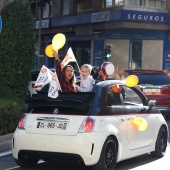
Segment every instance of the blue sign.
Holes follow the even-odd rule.
[[[53,18],[51,21],[51,27],[67,26],[72,25],[76,25],[90,23],[98,22],[115,21],[133,21],[151,23],[149,22],[160,23],[170,23],[170,15],[169,13],[151,12],[142,11],[126,10],[114,10],[110,11],[107,11],[95,13],[81,15],[75,16],[71,16],[60,18]]]
[[[2,30],[2,19],[0,15],[0,34]]]

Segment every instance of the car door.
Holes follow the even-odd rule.
[[[120,150],[121,159],[123,159],[127,157],[128,155],[128,126],[127,126],[129,115],[125,115],[124,112],[123,99],[121,95],[120,96],[119,88],[116,86],[118,85],[112,85],[110,86],[104,90],[103,89],[103,94],[101,98],[101,102],[100,113],[102,116],[101,115],[100,125],[103,132],[104,134],[105,132],[106,136],[114,135],[117,137],[121,150]],[[122,154],[121,152],[122,150],[123,152]]]
[[[124,110],[126,115],[129,115],[128,124],[128,144],[129,150],[132,150],[148,146],[152,143],[153,139],[154,129],[154,123],[157,117],[156,114],[152,113],[152,108],[150,108],[145,104],[144,99],[140,97],[140,95],[136,93],[133,89],[134,88],[129,88],[125,86],[124,87],[126,97],[124,101]],[[134,122],[134,120],[136,117],[142,119],[140,120],[147,121],[144,123],[148,123],[145,125],[148,125],[146,129],[147,130],[142,130],[142,131],[138,129]]]

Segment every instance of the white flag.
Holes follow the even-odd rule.
[[[57,76],[56,71],[52,77],[51,81],[50,82],[48,94],[48,97],[55,98],[59,97],[58,96],[58,90],[61,90],[61,87]]]
[[[35,86],[40,85],[42,85],[42,87],[47,84],[51,81],[52,77],[54,74],[54,73],[45,66],[43,65],[41,69],[39,74],[35,83]]]
[[[65,57],[61,63],[61,66],[62,68],[70,62],[73,61],[71,62],[76,62],[76,59],[71,47],[70,47],[67,52],[66,56]]]

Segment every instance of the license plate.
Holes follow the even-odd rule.
[[[143,92],[146,93],[160,93],[160,89],[143,89]]]
[[[66,130],[68,123],[64,122],[38,122],[37,124],[37,128],[46,129],[57,129],[60,130],[58,129],[62,130]]]

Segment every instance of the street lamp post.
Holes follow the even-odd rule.
[[[38,39],[38,68],[40,68],[40,62],[41,48],[41,8],[39,5],[38,10],[39,22],[39,26]]]

